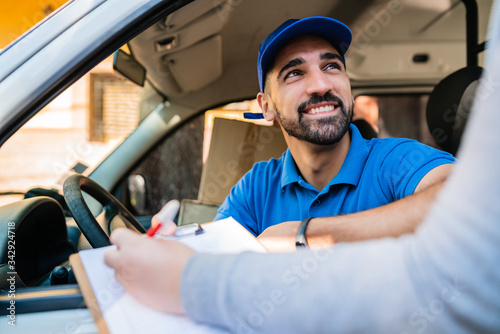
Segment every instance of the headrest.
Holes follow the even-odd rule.
[[[482,72],[482,68],[477,66],[468,66],[457,71],[451,74],[439,82],[435,87],[428,100],[426,114],[429,130],[437,144],[444,150],[455,155],[459,147],[460,141],[474,98],[479,79]]]
[[[374,128],[364,119],[359,119],[351,121],[353,125],[354,124],[357,128],[364,139],[371,140],[372,138],[376,138],[379,136],[378,135]]]

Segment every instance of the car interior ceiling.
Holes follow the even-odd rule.
[[[452,4],[446,1],[420,1],[416,3],[388,1],[361,1],[357,7],[348,2],[315,0],[306,2],[295,0],[287,2],[286,10],[282,10],[281,2],[270,2],[259,0],[250,2],[221,0],[217,1],[205,0],[191,3],[157,23],[129,42],[130,53],[147,69],[147,78],[157,90],[173,103],[201,110],[229,101],[236,101],[254,97],[258,89],[255,70],[257,51],[260,41],[281,22],[288,18],[327,14],[348,24],[353,31],[354,39],[346,56],[347,66],[353,88],[385,86],[394,88],[401,84],[428,85],[430,91],[442,78],[465,65],[465,8],[460,2]],[[480,20],[479,31],[483,36],[486,28],[486,20]],[[482,4],[479,10],[489,9],[489,5]],[[254,17],[260,17],[256,25]]]

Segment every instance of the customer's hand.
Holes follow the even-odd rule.
[[[117,250],[110,250],[105,255],[105,263],[115,270],[115,275],[117,279],[134,298],[146,305],[164,312],[180,314],[185,314],[181,301],[180,290],[182,273],[189,259],[195,253],[192,249],[175,241],[144,237],[128,229],[121,228],[113,231],[110,238],[111,242],[117,246]]]

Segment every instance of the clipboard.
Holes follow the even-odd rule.
[[[99,333],[106,334],[125,333],[127,329],[129,333],[144,332],[133,328],[135,324],[125,325],[120,323],[124,321],[136,321],[125,315],[120,315],[118,320],[112,318],[120,312],[120,308],[135,302],[134,309],[139,309],[148,317],[153,317],[153,321],[148,320],[140,323],[155,323],[169,329],[174,328],[173,333],[184,333],[193,331],[216,334],[225,333],[222,330],[195,323],[185,317],[163,314],[155,310],[150,309],[136,301],[123,289],[122,295],[113,298],[112,306],[102,304],[102,294],[103,284],[114,284],[109,282],[113,280],[121,286],[114,278],[114,271],[110,277],[103,273],[104,271],[113,272],[104,263],[104,253],[114,245],[107,247],[87,250],[71,255],[69,259],[87,307],[92,315]],[[226,253],[236,253],[244,251],[267,252],[264,248],[250,232],[231,217],[220,221],[206,223],[201,225],[195,224],[187,225],[179,229],[179,233],[174,237],[159,237],[161,238],[174,239],[192,248],[198,252],[218,254]],[[96,289],[101,293],[96,297]],[[126,330],[116,330],[121,327]]]
[[[77,280],[85,302],[87,307],[92,315],[99,333],[102,334],[111,334],[107,326],[91,284],[88,278],[79,253],[70,255],[69,260]],[[171,237],[163,237],[160,235],[157,237],[165,239],[177,239],[193,235],[198,235],[204,232],[203,228],[199,224],[193,223],[178,228],[175,235]]]
[[[93,318],[99,334],[111,334],[106,324],[104,317],[102,313],[91,285],[80,257],[80,254],[76,253],[69,256],[69,262],[72,268],[85,302],[88,310],[89,310]]]
[[[157,237],[163,239],[176,240],[183,237],[191,236],[195,236],[204,233],[203,227],[200,225],[196,223],[191,223],[193,224],[188,224],[177,228],[176,232],[175,232],[174,236],[167,236],[157,235]]]

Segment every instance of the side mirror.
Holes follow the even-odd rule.
[[[146,69],[132,56],[119,49],[114,53],[113,62],[113,69],[121,74],[131,81],[135,83],[140,86],[144,86],[145,79],[146,75]]]
[[[129,199],[130,204],[139,215],[142,215],[146,210],[146,183],[144,177],[141,175],[135,174],[129,176],[127,181],[128,185]]]

